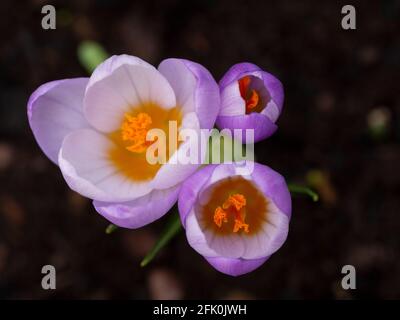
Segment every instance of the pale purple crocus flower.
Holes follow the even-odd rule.
[[[219,128],[232,130],[237,129],[254,129],[254,142],[257,142],[270,136],[276,131],[277,127],[276,122],[281,113],[284,100],[284,93],[282,84],[276,77],[253,64],[249,63],[240,63],[232,66],[222,78],[219,83],[221,98],[221,107],[216,123]],[[245,131],[241,136],[242,142],[253,142],[246,140]]]
[[[77,78],[60,80],[47,83],[39,87],[31,96],[28,103],[28,115],[30,126],[39,145],[43,151],[61,170],[63,176],[71,189],[88,198],[93,199],[94,208],[108,220],[119,226],[129,228],[137,228],[152,222],[165,214],[176,203],[181,183],[199,167],[195,164],[179,164],[176,159],[186,142],[182,142],[167,163],[153,165],[148,162],[145,155],[148,142],[144,139],[149,128],[167,129],[168,121],[177,121],[179,128],[209,129],[214,126],[219,106],[219,93],[217,84],[209,72],[199,64],[184,59],[165,59],[157,69],[148,63],[134,56],[122,55],[111,57],[98,66],[89,78]]]
[[[181,220],[186,232],[186,236],[190,245],[210,263],[214,268],[223,273],[233,276],[241,275],[252,271],[259,267],[274,253],[281,247],[286,240],[291,213],[291,197],[284,178],[279,174],[267,166],[248,162],[240,163],[212,165],[205,166],[195,173],[183,183],[179,196],[178,204]]]

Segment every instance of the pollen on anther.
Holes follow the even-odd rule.
[[[232,206],[238,211],[239,210],[246,205],[246,198],[241,194],[232,194],[234,195],[230,195],[228,199],[224,202],[223,207],[225,209],[227,209]]]
[[[145,151],[149,145],[153,143],[146,140],[146,136],[149,129],[152,123],[151,117],[146,113],[139,113],[136,117],[129,114],[125,114],[123,122],[121,126],[121,134],[122,140],[131,143],[125,148],[130,151],[137,153],[141,153]]]
[[[217,226],[220,227],[222,226],[222,222],[228,222],[227,218],[226,213],[221,207],[217,207],[215,211],[214,217],[214,221]]]
[[[249,232],[249,225],[245,223],[244,218],[245,215],[244,208],[246,205],[246,198],[241,194],[233,194],[228,197],[221,206],[219,206],[215,209],[214,216],[214,223],[219,227],[221,227],[223,222],[225,223],[228,222],[228,215],[233,216],[234,220],[233,232],[236,233],[242,229],[247,233]]]

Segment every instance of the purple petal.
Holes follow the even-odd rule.
[[[178,206],[182,224],[185,228],[187,215],[189,214],[192,209],[194,204],[197,200],[198,195],[204,184],[208,181],[217,165],[207,165],[196,172],[186,180],[183,182],[181,190],[179,195]]]
[[[196,111],[195,100],[195,96],[197,85],[197,80],[195,76],[189,69],[185,64],[183,60],[174,58],[169,58],[171,59],[166,59],[161,62],[158,69],[163,76],[167,79],[174,91],[176,98],[177,103],[183,113],[185,114]]]
[[[49,82],[41,86],[30,96],[27,108],[29,123],[36,140],[43,151],[54,163],[58,164],[58,154],[64,139],[68,134],[75,130],[90,127],[85,119],[82,112],[82,106],[85,89],[89,78],[75,78],[73,79],[67,79]]]
[[[282,110],[283,103],[284,99],[284,95],[282,83],[276,77],[269,73],[263,70],[254,64],[245,62],[246,63],[239,63],[232,66],[225,74],[219,83],[220,91],[223,91],[228,85],[234,81],[237,81],[241,78],[247,75],[252,75],[257,76],[263,79],[265,86],[269,92],[272,98],[275,102],[279,109]]]
[[[237,276],[245,274],[253,271],[259,267],[268,260],[269,257],[258,259],[249,260],[241,259],[235,259],[219,257],[212,257],[214,258],[205,257],[206,260],[217,270],[225,274],[233,276]]]
[[[195,212],[196,208],[189,213],[186,218],[186,236],[190,246],[200,254],[206,257],[221,257],[235,259],[245,259],[250,260],[255,259],[259,259],[270,256],[282,247],[288,235],[289,219],[287,215],[279,210],[271,200],[268,205],[268,220],[264,221],[260,231],[251,236],[247,236],[234,233],[227,235],[216,235],[212,229],[200,225],[199,221],[202,219],[199,212]]]
[[[238,90],[233,90],[232,84],[245,76],[250,75],[257,77],[263,80],[264,85],[270,95],[271,99],[267,105],[261,113],[275,123],[282,110],[284,99],[284,93],[282,83],[276,77],[269,73],[262,70],[256,65],[249,63],[240,63],[231,67],[221,80],[219,84],[221,95],[223,98],[221,108],[224,112],[220,116],[236,115],[237,114],[243,112],[243,106],[239,102],[239,97],[236,99],[231,95],[234,94],[239,95]],[[255,135],[265,138],[271,135],[271,134],[258,133],[256,129]],[[239,109],[236,111],[231,109],[235,107]],[[217,119],[217,123],[223,121]],[[257,138],[256,141],[262,140]]]
[[[270,197],[271,201],[268,202],[268,210],[269,218],[265,222],[261,231],[251,237],[242,237],[238,234],[234,234],[223,236],[216,236],[212,230],[207,228],[202,228],[199,223],[200,216],[198,215],[196,203],[204,203],[208,198],[207,193],[211,192],[208,186],[222,179],[236,175],[243,175],[249,179],[254,178],[248,173],[251,168],[254,168],[254,163],[250,166],[248,161],[244,167],[237,164],[222,164],[215,167],[212,172],[204,172],[204,176],[209,178],[202,181],[196,176],[194,182],[191,177],[182,188],[179,199],[179,206],[183,223],[186,229],[186,235],[189,243],[197,252],[206,257],[217,257],[219,256],[232,259],[241,258],[249,260],[254,259],[260,259],[269,256],[278,250],[283,244],[287,238],[288,230],[289,218],[287,214],[281,211],[273,201],[274,197]],[[198,194],[188,193],[187,188],[189,184],[193,185],[189,188]],[[206,168],[199,171],[197,175],[200,176]]]
[[[280,80],[268,72],[262,71],[261,74],[262,78],[264,82],[265,86],[270,94],[272,99],[275,102],[281,113],[283,105],[284,101],[284,93],[283,86]]]
[[[254,163],[254,170],[252,174],[252,177],[254,181],[265,195],[272,200],[279,209],[290,218],[291,216],[291,197],[285,179],[278,173],[267,166],[258,163]]]
[[[247,129],[254,129],[254,138],[254,142],[260,141],[272,135],[277,129],[277,125],[271,121],[268,117],[262,114],[256,113],[251,113],[251,114],[235,116],[222,116],[218,117],[216,122],[217,126],[221,129],[231,129],[229,130],[240,129],[244,130]],[[245,131],[242,131],[242,142],[249,143],[253,142],[253,141],[247,141]]]
[[[219,112],[220,103],[220,99],[219,88],[216,82],[208,70],[201,65],[197,63],[182,59],[186,67],[193,73],[197,80],[197,86],[194,99],[195,103],[195,108],[197,116],[198,116],[201,128],[211,129],[214,125],[217,116]]]
[[[291,200],[283,177],[268,167],[248,161],[244,164],[223,164],[205,167],[184,182],[180,193],[178,204],[182,221],[185,227],[187,239],[191,247],[206,258],[208,262],[219,271],[229,275],[235,276],[250,272],[257,268],[262,264],[283,245],[287,238],[291,209]],[[268,204],[268,218],[265,222],[260,232],[251,237],[247,237],[236,234],[217,236],[211,229],[202,227],[199,223],[199,214],[196,210],[196,203],[203,203],[202,201],[207,199],[207,195],[202,198],[204,193],[209,192],[208,186],[220,180],[238,174],[252,180],[256,185],[270,200]]]
[[[251,63],[245,62],[243,63],[239,63],[232,66],[225,74],[222,78],[219,83],[220,89],[221,91],[228,85],[232,82],[235,81],[239,80],[241,78],[245,75],[249,73],[257,71],[261,71],[261,69],[257,66]]]
[[[114,224],[121,227],[135,229],[146,225],[160,218],[170,210],[177,200],[179,191],[179,187],[173,187],[173,188],[161,190],[154,190],[149,194],[140,198],[128,202],[116,203],[94,201],[93,204],[97,212]]]

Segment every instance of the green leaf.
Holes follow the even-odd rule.
[[[226,162],[237,161],[241,161],[246,160],[255,161],[254,144],[250,144],[246,145],[237,140],[233,137],[228,132],[220,131],[214,127],[211,131],[211,134],[208,141],[208,146],[206,156],[206,163],[213,164],[218,164]]]
[[[153,260],[160,250],[168,244],[173,237],[177,235],[182,228],[180,218],[178,212],[174,212],[171,216],[169,221],[162,233],[160,237],[154,246],[150,251],[144,258],[141,263],[141,267],[145,267],[147,265]]]
[[[118,229],[118,226],[117,226],[113,224],[109,224],[105,230],[106,235],[107,234],[110,234],[114,232],[114,231]]]
[[[106,51],[99,43],[92,41],[84,41],[79,44],[77,51],[78,59],[82,66],[86,69],[90,75],[96,67],[110,56],[108,54]]]
[[[319,198],[319,196],[316,192],[309,188],[304,186],[293,184],[288,184],[289,191],[292,193],[299,194],[303,194],[311,197],[311,199],[315,202],[317,202]]]

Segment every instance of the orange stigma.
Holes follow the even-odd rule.
[[[155,141],[146,141],[146,136],[152,122],[151,117],[146,113],[140,113],[136,116],[133,116],[127,113],[124,116],[124,120],[121,126],[121,132],[122,140],[130,143],[130,145],[126,147],[127,150],[136,153],[141,153],[146,151],[147,147]]]
[[[220,227],[222,226],[222,222],[228,222],[227,218],[226,213],[221,207],[218,207],[215,211],[214,217],[214,221],[217,226]]]
[[[233,215],[235,219],[234,227],[233,228],[233,232],[236,233],[242,228],[247,234],[249,231],[249,225],[244,222],[245,213],[246,199],[242,194],[234,194],[229,196],[227,200],[226,199],[222,206],[217,207],[214,213],[214,222],[218,227],[222,227],[222,222],[228,222],[228,214]]]
[[[256,90],[252,89],[250,91],[250,86],[251,80],[250,76],[246,76],[238,80],[239,84],[239,89],[241,96],[245,101],[246,107],[246,113],[250,113],[255,108],[256,108],[259,103],[260,98],[259,95]]]
[[[258,93],[254,90],[253,91],[252,89],[250,98],[246,100],[246,111],[249,112],[257,106],[259,101],[259,97]]]

